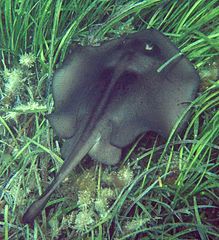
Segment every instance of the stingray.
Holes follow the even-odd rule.
[[[73,49],[72,53],[64,62],[61,68],[55,71],[53,81],[52,91],[55,109],[47,118],[57,135],[65,140],[62,150],[62,155],[65,160],[55,178],[45,191],[26,211],[23,217],[23,223],[32,223],[35,218],[45,206],[51,195],[64,178],[79,164],[86,154],[97,161],[110,165],[118,163],[120,159],[122,148],[133,142],[139,135],[148,131],[153,131],[167,138],[173,127],[188,105],[195,97],[199,83],[199,77],[194,67],[189,61],[169,39],[160,32],[154,29],[150,29],[135,33],[102,43],[100,46],[78,46]],[[189,114],[186,115],[177,131],[181,131],[183,127],[188,120]]]

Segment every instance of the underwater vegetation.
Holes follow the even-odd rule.
[[[131,0],[113,1],[89,0],[66,1],[56,0],[12,1],[2,0],[0,4],[0,161],[0,238],[7,239],[219,239],[218,190],[219,114],[218,110],[219,102],[218,74],[219,62],[219,28],[218,24],[219,10],[218,1],[163,1],[159,0],[137,1]],[[142,135],[124,150],[119,165],[109,166],[94,161],[87,156],[64,181],[49,201],[41,216],[31,226],[22,224],[21,219],[25,210],[46,188],[51,182],[63,163],[60,150],[64,143],[54,132],[45,116],[53,111],[54,107],[51,82],[53,74],[77,44],[97,46],[100,42],[118,38],[123,35],[141,31],[150,28],[157,29],[170,39],[193,64],[201,77],[201,82],[197,97],[190,105],[191,118],[183,132],[179,135],[176,130],[182,119],[177,122],[167,140],[152,132]]]

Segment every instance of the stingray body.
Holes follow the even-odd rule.
[[[32,223],[35,218],[45,206],[50,196],[61,182],[83,158],[87,153],[95,160],[108,164],[116,164],[120,159],[121,149],[131,143],[140,134],[151,130],[166,137],[186,107],[194,98],[199,84],[199,77],[192,65],[185,56],[173,57],[179,55],[179,51],[170,40],[158,31],[153,29],[136,33],[106,42],[97,47],[88,46],[75,48],[72,55],[65,61],[62,67],[55,72],[53,82],[53,94],[55,105],[55,111],[48,116],[50,123],[58,135],[66,140],[62,149],[62,154],[65,161],[56,176],[43,195],[28,208],[23,217],[23,223]],[[181,129],[188,119],[188,114],[181,125]]]

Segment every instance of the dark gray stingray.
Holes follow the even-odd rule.
[[[108,41],[97,47],[88,46],[73,48],[73,53],[55,73],[53,83],[53,95],[55,103],[55,111],[48,116],[49,121],[59,137],[66,139],[62,151],[65,161],[53,181],[46,190],[44,194],[28,208],[23,218],[23,223],[31,223],[45,206],[50,196],[61,182],[83,158],[87,154],[97,161],[108,164],[115,164],[119,161],[122,148],[134,141],[137,136],[150,130],[167,137],[177,120],[188,105],[194,98],[199,84],[199,77],[194,68],[184,55],[179,55],[179,51],[170,40],[157,30],[146,30],[113,40]],[[187,116],[181,126],[187,121]]]

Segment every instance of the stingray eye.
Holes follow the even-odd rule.
[[[134,72],[125,71],[118,79],[115,85],[114,90],[123,92],[123,94],[125,94],[131,89],[133,84],[136,82],[137,78],[138,77],[136,73]]]
[[[144,49],[145,51],[143,52],[147,55],[158,55],[160,54],[160,50],[158,46],[150,41],[146,41]]]
[[[145,51],[150,51],[148,52],[153,51],[154,47],[154,44],[152,42],[148,41],[147,43],[146,41],[145,47]]]

